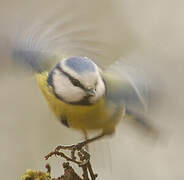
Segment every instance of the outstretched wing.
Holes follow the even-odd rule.
[[[145,77],[135,68],[131,66],[123,65],[123,63],[121,62],[116,62],[116,63],[112,65],[108,68],[104,74],[104,79],[105,77],[107,88],[107,97],[114,102],[124,104],[128,110],[136,112],[145,112],[149,103],[150,99],[150,90],[148,84]]]
[[[152,105],[152,101],[154,101],[154,91],[151,86],[148,79],[146,78],[146,74],[139,69],[135,67],[127,65],[125,65],[120,61],[112,65],[103,73],[107,88],[107,99],[117,104],[121,104],[125,105],[126,109],[126,114],[137,122],[145,128],[150,130],[152,128],[148,121],[146,119],[146,113],[151,106]]]
[[[75,55],[82,56],[87,56],[95,60],[98,57],[102,57],[103,55],[102,51],[103,51],[105,46],[103,40],[96,37],[98,28],[94,25],[95,26],[91,26],[85,18],[81,23],[81,16],[76,16],[66,13],[62,17],[59,10],[58,14],[53,15],[49,17],[40,18],[40,22],[34,24],[29,27],[16,35],[16,37],[13,43],[13,55],[14,59],[22,64],[32,68],[34,71],[39,72],[50,69],[54,64],[63,58]]]
[[[16,62],[20,63],[29,68],[30,67],[33,71],[37,72],[41,72],[50,69],[54,63],[55,62],[56,62],[63,58],[53,53],[46,51],[43,49],[39,47],[37,47],[29,43],[33,43],[28,41],[31,41],[30,37],[27,37],[27,41],[23,42],[16,42],[16,48],[14,48],[13,54],[13,58],[14,56]]]

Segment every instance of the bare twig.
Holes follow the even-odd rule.
[[[75,162],[73,163],[79,164],[82,162],[78,161],[77,161],[65,155],[64,153],[56,151],[54,151],[50,152],[47,156],[46,154],[45,159],[48,160],[51,156],[56,155],[60,156],[61,157],[62,157],[68,161]]]
[[[48,164],[46,164],[45,167],[47,169],[47,173],[49,173],[50,175],[51,171],[51,166]]]
[[[62,178],[56,180],[73,180],[72,177],[73,179],[74,174],[78,176],[78,178],[78,179],[74,179],[77,180],[79,179],[84,180],[90,180],[89,178],[89,174],[91,179],[92,180],[96,180],[97,176],[98,175],[94,173],[90,162],[90,155],[85,149],[85,145],[89,143],[87,142],[91,142],[98,138],[102,136],[102,135],[92,139],[89,139],[76,145],[66,146],[57,146],[55,150],[51,152],[47,155],[45,157],[46,160],[52,156],[55,155],[59,156],[65,159],[67,162],[63,164],[63,168],[65,169],[65,174],[59,178]],[[82,173],[83,179],[82,179],[79,177],[81,176],[77,175],[71,166],[69,166],[69,162],[71,162],[77,164],[81,169],[82,167],[83,175]],[[64,153],[59,150],[70,150],[71,152],[71,157],[68,156]],[[75,154],[76,151],[78,151],[77,156]],[[69,175],[70,173],[70,177]]]

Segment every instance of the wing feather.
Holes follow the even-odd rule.
[[[121,103],[125,105],[127,109],[131,111],[132,112],[144,112],[146,111],[149,104],[151,92],[149,88],[148,82],[142,72],[131,66],[125,65],[121,62],[116,62],[116,63],[112,65],[108,68],[104,74],[107,85],[107,96],[108,98],[116,103]]]
[[[107,44],[101,39],[100,41],[97,36],[97,32],[98,28],[89,24],[89,23],[84,20],[81,23],[81,17],[75,16],[67,13],[61,18],[57,12],[56,15],[50,16],[49,18],[47,17],[40,22],[36,23],[31,26],[26,30],[17,35],[15,40],[13,44],[13,56],[16,61],[22,64],[32,68],[34,71],[39,72],[50,69],[54,64],[63,58],[75,55],[83,56],[87,56],[91,58],[102,57],[104,56],[104,50]]]

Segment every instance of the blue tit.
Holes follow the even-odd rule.
[[[16,59],[30,66],[34,70],[38,84],[51,109],[58,119],[63,125],[83,132],[87,132],[91,130],[101,130],[103,133],[96,137],[91,139],[91,141],[98,139],[105,135],[109,135],[115,132],[116,127],[121,119],[125,119],[127,117],[132,117],[137,122],[150,130],[153,128],[147,123],[144,117],[144,113],[147,107],[150,97],[150,91],[145,80],[139,74],[135,69],[129,66],[124,66],[121,61],[115,63],[105,70],[102,71],[92,59],[82,56],[70,56],[52,52],[43,50],[36,44],[30,44],[26,41],[21,44],[17,43],[13,54]]]
[[[62,124],[70,128],[76,129],[85,132],[91,130],[102,130],[102,135],[108,135],[113,133],[119,121],[127,116],[133,116],[137,121],[142,123],[147,126],[141,113],[143,113],[146,108],[146,100],[148,100],[148,96],[144,82],[135,81],[139,79],[131,79],[131,76],[123,70],[123,65],[120,63],[113,64],[110,68],[103,72],[92,60],[86,57],[68,57],[64,56],[54,65],[50,69],[39,67],[37,63],[34,63],[35,59],[40,57],[25,51],[21,56],[24,54],[25,60],[34,68],[36,75],[36,80],[51,109]]]

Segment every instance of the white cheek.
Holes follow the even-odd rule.
[[[77,102],[81,100],[82,100],[85,95],[85,93],[81,88],[74,86],[73,85],[68,78],[69,77],[66,77],[62,74],[60,72],[56,71],[53,77],[53,81],[55,93],[62,99],[67,102]]]

